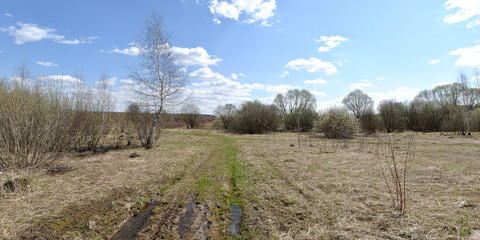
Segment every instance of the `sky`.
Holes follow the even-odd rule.
[[[179,63],[189,68],[187,91],[191,93],[189,100],[199,106],[202,113],[211,114],[218,105],[229,103],[237,105],[249,100],[259,100],[264,103],[271,103],[276,94],[293,89],[307,89],[316,97],[318,110],[341,104],[341,99],[352,90],[360,89],[371,96],[377,104],[384,99],[411,100],[419,91],[443,84],[455,82],[459,71],[471,74],[473,68],[480,65],[480,0],[408,0],[396,1],[374,0],[361,1],[343,0],[164,0],[66,1],[6,0],[0,2],[0,77],[15,78],[15,67],[24,62],[34,76],[60,80],[67,86],[83,81],[85,85],[94,87],[103,74],[107,74],[111,92],[116,102],[115,111],[124,111],[132,98],[130,89],[129,68],[138,63],[140,48],[139,42],[144,21],[155,12],[162,17],[164,30],[171,34],[170,43]],[[84,78],[78,79],[79,72]]]

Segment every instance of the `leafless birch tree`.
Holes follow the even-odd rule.
[[[159,121],[161,114],[169,107],[180,104],[182,96],[182,91],[186,85],[187,75],[183,72],[181,67],[175,61],[175,56],[169,43],[169,34],[163,29],[161,17],[154,13],[145,22],[141,33],[139,62],[138,65],[130,69],[130,78],[136,81],[134,90],[140,97],[141,101],[139,104],[153,113],[153,119],[147,135],[146,148],[149,149],[153,147],[154,143],[153,141],[156,123]]]

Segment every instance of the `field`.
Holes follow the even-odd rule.
[[[220,131],[198,130],[166,130],[155,149],[127,148],[94,155],[88,152],[73,154],[61,160],[57,166],[44,170],[5,171],[0,176],[2,187],[0,193],[0,239],[120,239],[134,233],[141,239],[223,239],[227,238],[254,239],[452,239],[475,238],[480,230],[480,139],[477,134],[467,137],[450,133],[405,133],[388,135],[378,134],[373,137],[357,137],[351,140],[328,140],[317,134],[304,134],[298,147],[297,134],[281,133],[258,135],[231,135]],[[388,138],[397,144],[394,148],[400,158],[406,153],[406,138],[413,135],[413,154],[409,158],[406,179],[407,196],[406,211],[402,214],[393,209],[380,167],[383,160],[377,153],[385,149]],[[121,226],[134,216],[150,216],[144,226],[134,223],[130,231],[125,228],[120,232]],[[239,213],[232,218],[241,217],[238,234],[234,229],[239,226],[232,223],[231,209]],[[135,225],[141,226],[140,232],[136,233]],[[18,179],[8,185],[8,179]]]

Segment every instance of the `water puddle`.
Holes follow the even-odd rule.
[[[113,235],[111,239],[114,240],[119,240],[134,239],[137,237],[137,233],[139,233],[143,228],[148,220],[148,219],[152,214],[154,207],[158,205],[158,203],[156,202],[152,202],[148,204],[148,205],[145,209],[141,211],[138,215],[133,217],[125,223],[124,223],[119,231]]]
[[[233,237],[238,236],[239,236],[240,225],[241,221],[241,214],[242,212],[241,207],[237,206],[231,206],[230,210],[230,214],[231,220],[228,225],[227,231],[231,233]]]

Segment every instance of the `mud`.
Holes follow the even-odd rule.
[[[148,237],[149,233],[144,238],[155,239],[217,239],[216,233],[214,230],[214,225],[210,219],[212,219],[212,215],[210,208],[206,202],[197,203],[193,199],[184,206],[177,205],[173,203],[166,204],[160,207],[161,208],[155,219],[152,220],[152,225],[156,225],[157,227],[153,236]]]
[[[118,232],[113,235],[111,239],[114,240],[119,240],[134,239],[138,236],[137,235],[144,227],[149,218],[152,214],[154,208],[159,204],[156,202],[152,202],[148,204],[146,208],[142,210],[139,214],[133,217],[125,223],[122,226]]]
[[[186,209],[184,213],[180,216],[178,230],[177,230],[179,234],[182,239],[203,239],[206,234],[210,228],[211,223],[207,218],[210,214],[209,207],[205,204],[197,204],[192,201],[186,205]]]

